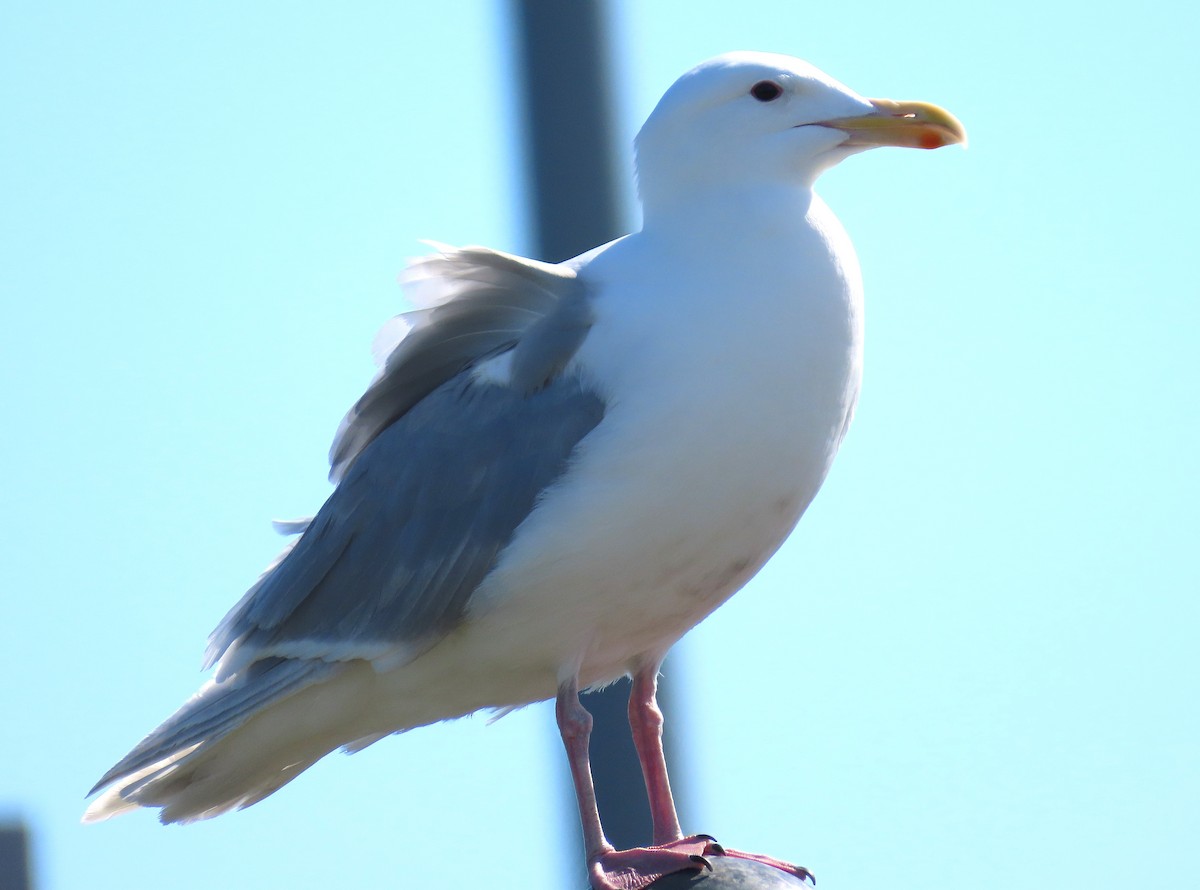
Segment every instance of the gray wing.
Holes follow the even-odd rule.
[[[344,418],[330,451],[331,479],[337,482],[367,445],[388,426],[439,385],[483,358],[520,346],[514,357],[513,380],[516,386],[534,390],[558,373],[578,348],[592,321],[584,290],[572,270],[477,247],[446,251],[414,262],[405,275],[407,281],[426,290],[431,283],[436,294],[424,300],[437,304],[401,316],[412,328],[387,358],[382,372]]]
[[[587,332],[591,318],[584,292],[571,274],[553,274],[514,258],[474,249],[467,256],[446,253],[439,258],[440,273],[453,272],[459,287],[448,302],[427,311],[389,359],[382,375],[348,415],[332,451],[338,486],[300,536],[213,632],[207,654],[207,667],[219,661],[218,681],[257,659],[273,656],[332,659],[377,656],[403,647],[417,653],[454,626],[470,598],[541,493],[564,473],[577,443],[604,417],[604,401],[575,375],[561,373]],[[499,383],[473,372],[481,359],[512,350],[509,379]]]
[[[89,792],[89,796],[120,778],[130,776],[191,746],[216,740],[241,725],[255,712],[333,674],[337,669],[336,665],[314,660],[267,658],[255,662],[230,682],[207,684],[174,714],[152,732],[97,782]],[[122,788],[122,796],[130,800],[140,785],[128,785]],[[149,783],[167,771],[163,768],[145,776],[140,784]]]

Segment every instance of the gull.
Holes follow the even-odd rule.
[[[740,52],[713,58],[683,75],[664,95],[635,139],[643,227],[562,264],[548,264],[480,247],[446,247],[412,263],[401,280],[415,309],[387,324],[376,344],[380,372],[340,425],[330,453],[332,494],[313,518],[280,525],[294,539],[211,634],[205,664],[214,673],[195,695],[99,780],[84,821],[98,821],[137,807],[159,808],[162,822],[191,822],[257,803],[335,749],[360,750],[388,735],[487,709],[501,713],[552,697],[577,796],[591,883],[596,890],[636,890],[673,871],[703,869],[714,854],[754,859],[806,879],[808,870],[765,856],[743,853],[680,830],[667,773],[655,686],[668,648],[751,579],[786,539],[825,479],[854,414],[861,379],[863,323],[861,276],[851,240],[812,187],[819,174],[850,155],[878,146],[933,148],[966,141],[964,128],[949,112],[929,104],[864,98],[802,60],[782,55]],[[578,693],[631,675],[629,717],[652,814],[653,845],[618,851],[604,838],[587,753],[591,722]]]

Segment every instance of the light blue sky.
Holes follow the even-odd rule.
[[[672,663],[686,690],[667,727],[683,750],[687,828],[810,865],[826,890],[1136,887],[1193,888],[1200,817],[1197,518],[1200,496],[1197,364],[1195,6],[1148,3],[1111,12],[1087,3],[923,4],[708,3],[659,0],[612,4],[622,133],[626,142],[669,82],[697,61],[732,48],[800,54],[865,94],[931,100],[954,110],[971,130],[970,151],[867,153],[829,173],[819,188],[857,242],[868,289],[867,382],[856,425],[822,494],[780,555],[748,588],[689,637]],[[402,4],[64,3],[9,1],[0,12],[0,291],[4,320],[0,455],[6,468],[0,620],[0,810],[32,821],[39,888],[475,887],[496,860],[532,888],[574,887],[559,745],[545,705],[489,725],[477,718],[388,740],[353,758],[333,756],[260,807],[188,828],[161,828],[148,813],[81,828],[82,795],[98,775],[196,687],[203,638],[280,546],[267,520],[309,514],[326,495],[324,455],[336,423],[372,374],[368,348],[376,327],[402,308],[394,277],[424,238],[528,251],[504,3]]]

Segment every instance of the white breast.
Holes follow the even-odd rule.
[[[664,241],[651,232],[625,238],[597,256],[580,273],[595,292],[596,322],[577,358],[577,369],[602,390],[610,404],[604,420],[581,444],[576,463],[524,524],[472,605],[471,623],[487,624],[492,646],[521,647],[530,660],[560,671],[580,666],[584,683],[612,679],[643,654],[660,654],[749,579],[781,544],[823,481],[854,409],[861,371],[861,290],[854,254],[835,219],[820,205],[756,231],[713,232],[713,238]],[[730,252],[745,260],[731,265]]]

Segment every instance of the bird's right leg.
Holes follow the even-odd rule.
[[[657,703],[657,687],[660,661],[656,660],[633,673],[628,709],[628,717],[635,747],[644,777],[652,820],[653,840],[655,844],[664,844],[679,840],[683,837],[670,785],[662,738],[663,728],[663,715]]]
[[[631,731],[644,776],[652,817],[654,844],[666,846],[673,850],[686,848],[697,857],[726,856],[756,861],[815,883],[815,879],[806,868],[766,856],[723,847],[708,835],[683,836],[672,795],[662,740],[663,716],[657,702],[657,685],[660,660],[645,663],[633,675],[628,710]]]
[[[579,700],[577,676],[560,685],[556,700],[556,717],[567,754],[578,803],[592,890],[642,890],[662,876],[685,870],[697,871],[709,865],[703,856],[709,839],[677,839],[668,844],[617,851],[604,835],[598,810],[590,767],[589,743],[593,720]]]

